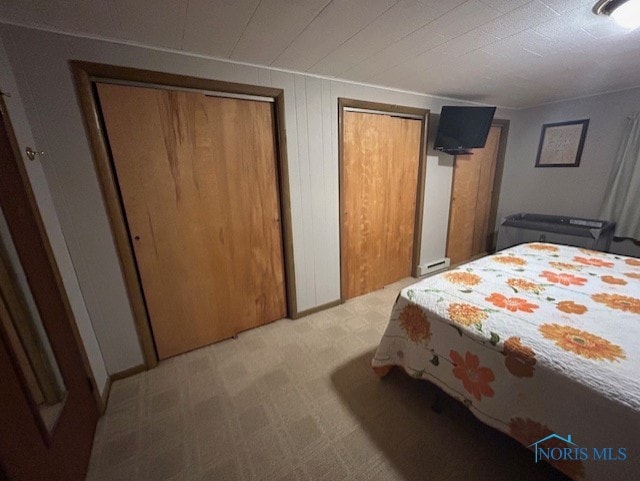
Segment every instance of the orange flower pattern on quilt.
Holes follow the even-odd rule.
[[[448,315],[451,320],[461,325],[468,326],[480,323],[489,316],[481,309],[472,305],[463,303],[453,303],[448,308]]]
[[[523,266],[527,264],[526,260],[519,257],[513,256],[493,256],[492,259],[495,263],[496,262],[503,264],[519,266]]]
[[[544,291],[545,287],[539,284],[523,279],[512,278],[507,280],[507,284],[514,289],[521,290],[538,294]]]
[[[624,275],[630,278],[635,279],[640,279],[640,273],[636,273],[630,272],[632,273],[625,273]]]
[[[424,311],[418,306],[414,304],[407,304],[400,313],[399,318],[400,324],[407,334],[408,338],[415,342],[429,341],[431,336],[431,325]]]
[[[534,373],[534,367],[536,363],[535,352],[529,347],[522,345],[519,337],[511,337],[504,342],[503,353],[505,356],[505,365],[510,373],[517,377],[525,378],[532,377]]]
[[[596,267],[613,267],[614,263],[597,258],[587,258],[579,256],[574,256],[573,261],[583,264],[587,266]]]
[[[459,271],[452,271],[444,274],[444,278],[450,282],[456,284],[468,286],[474,286],[480,283],[482,279],[480,276],[472,273]]]
[[[560,284],[564,286],[576,285],[577,286],[583,286],[587,282],[587,278],[576,276],[572,274],[564,273],[557,273],[549,271],[544,270],[539,276],[545,278],[550,282]]]
[[[603,338],[585,331],[580,330],[570,326],[555,324],[544,324],[539,327],[539,331],[544,337],[555,342],[560,347],[566,351],[574,353],[589,359],[614,361],[627,358],[624,351],[618,346]]]
[[[512,418],[509,423],[509,435],[527,447],[536,441],[545,437],[553,433],[551,429],[544,425],[528,418],[525,419],[517,417],[519,418]]]
[[[627,281],[626,280],[609,275],[604,275],[606,276],[601,276],[601,280],[606,283],[614,285],[626,285]]]
[[[516,297],[507,297],[499,293],[494,292],[488,297],[485,300],[493,304],[494,306],[506,309],[512,312],[523,311],[521,312],[533,313],[539,306],[529,302],[525,299]]]
[[[559,262],[551,261],[553,262],[549,262],[549,265],[554,268],[560,270],[564,270],[579,271],[584,267],[582,266],[581,266],[565,262]]]
[[[527,447],[539,440],[555,433],[549,427],[529,418],[522,418],[519,417],[510,419],[508,432],[511,436],[523,445]],[[574,460],[560,461],[550,460],[551,464],[564,473],[572,479],[582,479],[584,476],[584,467],[582,462],[578,460]],[[551,449],[555,448],[564,449],[567,445],[558,439],[553,438],[546,441],[544,447]]]
[[[554,246],[546,244],[539,244],[533,243],[531,244],[527,244],[527,247],[533,250],[550,252],[554,253],[558,251],[558,248]]]
[[[557,309],[563,312],[570,314],[577,314],[581,315],[588,311],[586,306],[578,304],[573,301],[560,301],[556,306]]]
[[[625,260],[625,263],[628,265],[636,267],[640,267],[640,259],[630,258],[629,258]]]
[[[456,378],[462,381],[464,389],[477,400],[480,401],[482,396],[489,397],[494,397],[494,392],[490,385],[495,379],[495,375],[490,368],[481,366],[479,360],[478,356],[467,351],[464,357],[455,350],[450,350],[450,357],[454,365],[453,373]]]
[[[579,251],[587,255],[592,256],[601,256],[606,255],[606,254],[600,251],[597,251],[585,248],[579,248]]]
[[[640,314],[640,299],[639,299],[624,295],[603,293],[592,294],[591,298],[596,302],[604,304],[613,309]]]

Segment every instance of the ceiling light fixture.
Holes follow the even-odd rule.
[[[640,27],[640,0],[599,0],[593,8],[593,12],[599,15],[604,15],[609,16],[615,20],[621,27],[628,29],[634,29]]]

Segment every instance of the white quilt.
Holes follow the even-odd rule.
[[[414,377],[429,380],[466,405],[483,422],[508,434],[537,453],[573,479],[640,479],[640,260],[632,258],[558,245],[531,243],[509,249],[424,280],[401,291],[392,312],[390,321],[372,362],[377,373],[382,376],[393,366],[399,366]],[[548,440],[537,445],[529,446],[549,436]]]

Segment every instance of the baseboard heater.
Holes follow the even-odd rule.
[[[438,260],[437,260],[424,264],[418,265],[418,272],[419,276],[422,276],[445,269],[450,266],[450,258],[443,258]]]

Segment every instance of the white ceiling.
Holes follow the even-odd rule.
[[[640,29],[630,32],[619,27],[609,18],[596,16],[591,11],[594,0],[201,0],[0,0],[0,20],[139,43],[389,87],[510,107],[525,107],[557,100],[640,86]]]

